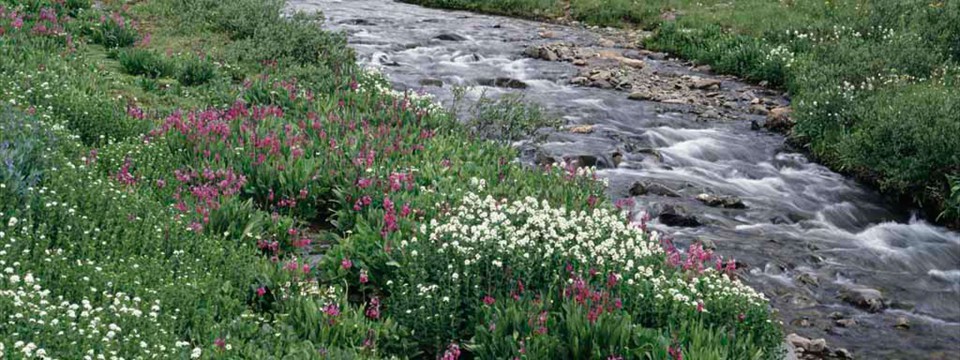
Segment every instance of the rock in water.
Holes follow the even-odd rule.
[[[445,41],[454,41],[458,42],[467,40],[467,38],[463,36],[457,34],[451,33],[445,33],[439,35],[435,37],[435,39]]]
[[[746,206],[741,199],[734,197],[723,197],[714,195],[704,194],[699,194],[696,199],[709,206],[714,207],[720,207],[734,209],[742,209],[746,208]]]
[[[839,297],[844,301],[867,311],[875,313],[883,311],[886,307],[886,301],[883,297],[880,291],[873,289],[862,287],[847,286],[840,290]]]
[[[641,196],[649,194],[670,197],[681,197],[678,193],[671,189],[663,185],[656,183],[648,183],[640,181],[634,183],[629,191],[631,196]]]
[[[764,127],[772,131],[784,133],[788,132],[792,129],[794,122],[790,116],[791,110],[789,107],[778,107],[769,111]]]
[[[719,89],[721,85],[721,81],[716,79],[704,78],[692,78],[692,87],[698,89],[704,90],[705,89]]]
[[[666,205],[658,217],[659,221],[667,226],[676,227],[697,227],[702,225],[698,219],[694,216],[689,215],[685,215],[683,211],[674,206]]]
[[[516,79],[504,77],[501,77],[493,79],[479,79],[477,83],[484,86],[499,87],[503,88],[520,89],[525,89],[529,86],[524,82]]]

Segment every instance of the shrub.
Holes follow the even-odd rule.
[[[204,57],[200,56],[189,56],[179,57],[180,68],[176,78],[182,85],[189,86],[193,86],[205,84],[214,79],[217,75],[216,65],[211,61]]]
[[[139,49],[132,49],[119,52],[117,59],[125,72],[131,75],[144,76],[151,78],[168,77],[174,74],[174,66],[159,54],[152,51]]]
[[[93,27],[89,30],[92,42],[102,45],[107,48],[123,48],[133,46],[140,38],[139,34],[130,21],[118,13],[114,13],[111,17],[104,17],[94,23]]]

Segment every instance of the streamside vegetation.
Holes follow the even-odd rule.
[[[605,183],[590,169],[571,164],[529,169],[516,163],[517,151],[484,135],[504,138],[543,120],[537,110],[515,101],[478,104],[483,132],[468,128],[427,96],[393,90],[381,75],[359,68],[342,35],[320,30],[318,17],[306,14],[283,15],[284,2],[272,0],[148,0],[135,2],[71,0],[0,0],[0,359],[90,359],[455,358],[778,359],[783,336],[764,296],[736,280],[736,263],[694,246],[681,251],[659,234],[647,230],[644,214],[631,214],[603,196]]]
[[[473,10],[523,17],[575,20],[590,25],[653,29],[652,36],[643,40],[645,47],[668,52],[711,66],[714,70],[788,90],[793,102],[791,136],[825,164],[928,209],[933,218],[960,227],[960,186],[957,182],[960,170],[960,117],[960,2],[936,0],[823,1],[711,0],[405,0],[423,5]]]

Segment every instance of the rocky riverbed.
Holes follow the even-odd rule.
[[[801,152],[788,146],[782,133],[791,127],[788,95],[712,73],[708,67],[691,64],[640,47],[644,33],[551,24],[425,8],[383,0],[292,0],[291,9],[325,12],[328,27],[345,31],[363,63],[382,68],[398,87],[431,92],[446,102],[452,99],[451,86],[474,86],[473,96],[483,90],[492,95],[519,93],[563,118],[566,125],[550,132],[543,141],[519,143],[523,161],[532,164],[571,159],[600,168],[600,174],[610,180],[609,197],[633,199],[637,210],[648,211],[655,226],[681,245],[698,241],[727,257],[734,257],[745,281],[767,294],[783,322],[795,357],[804,359],[841,358],[960,359],[960,235],[919,219],[865,187],[808,160]]]

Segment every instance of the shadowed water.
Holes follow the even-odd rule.
[[[290,0],[291,9],[325,12],[328,28],[345,31],[363,64],[381,67],[398,88],[423,89],[449,102],[451,85],[475,85],[491,78],[506,77],[523,81],[529,86],[522,90],[486,88],[492,94],[517,91],[573,124],[595,124],[592,134],[553,133],[541,147],[551,155],[593,155],[603,158],[619,150],[626,159],[615,168],[600,171],[611,182],[610,197],[628,197],[628,190],[635,181],[655,182],[676,190],[681,197],[637,196],[637,206],[656,213],[666,205],[678,206],[697,216],[704,226],[677,229],[653,222],[683,245],[698,240],[715,246],[718,253],[744,263],[743,279],[769,295],[788,331],[827,339],[831,346],[851,349],[858,358],[960,358],[960,235],[917,219],[875,193],[787,148],[781,135],[750,130],[751,114],[733,121],[698,122],[695,115],[657,103],[628,100],[623,92],[571,86],[567,80],[578,71],[572,64],[526,59],[522,54],[528,45],[556,41],[595,45],[598,36],[584,30],[513,19],[431,9],[384,0]],[[870,313],[841,300],[837,292],[846,287],[863,287],[881,290],[889,307],[881,313]],[[723,209],[707,207],[694,198],[701,193],[741,197],[747,209]],[[651,66],[679,72],[687,71],[679,62],[647,59]],[[838,327],[829,314],[836,312],[857,320],[858,327]],[[542,25],[550,28],[557,38],[543,41],[537,34]],[[421,87],[423,79],[442,80],[444,87]],[[901,316],[910,322],[909,330],[894,327]],[[435,39],[443,33],[464,37],[458,41]],[[724,80],[724,87],[733,91],[746,85]],[[533,155],[528,146],[524,153],[527,160]]]

